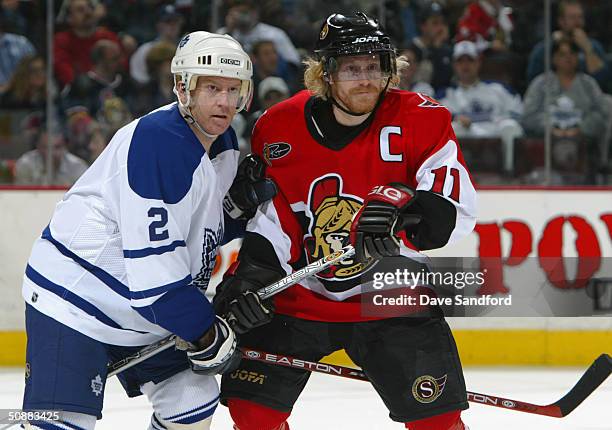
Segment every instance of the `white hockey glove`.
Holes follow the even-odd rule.
[[[237,348],[237,340],[234,332],[223,318],[217,316],[213,326],[203,338],[204,339],[209,336],[213,339],[203,349],[195,350],[196,346],[189,344],[187,348],[187,356],[190,361],[192,370],[196,373],[207,375],[223,374],[235,370],[238,366],[241,358],[241,354]],[[185,349],[180,347],[177,342],[178,349]]]

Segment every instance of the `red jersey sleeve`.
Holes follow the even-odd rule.
[[[289,264],[297,261],[302,254],[304,233],[285,195],[279,190],[278,194],[270,201],[263,204],[259,207],[255,215],[249,222],[246,231],[259,234],[270,243],[282,267],[288,274],[293,271]],[[257,122],[254,128],[251,142],[252,152],[263,158],[263,147],[267,139],[269,125],[265,113]],[[268,168],[265,175],[274,180],[274,173]]]
[[[422,120],[417,122],[417,141],[422,143],[413,147],[412,159],[416,161],[413,167],[415,187],[420,194],[426,193],[434,195],[445,200],[447,204],[445,206],[454,208],[454,219],[447,220],[450,224],[448,228],[448,237],[445,243],[438,246],[453,242],[464,237],[473,230],[476,220],[476,193],[468,170],[451,124],[451,115],[448,110],[433,100],[427,99],[430,103],[423,107],[415,107],[422,110]],[[438,209],[428,208],[431,214]]]

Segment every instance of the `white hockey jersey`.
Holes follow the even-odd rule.
[[[523,111],[523,107],[520,96],[512,94],[502,84],[495,82],[489,82],[480,81],[470,86],[459,86],[447,88],[444,93],[439,97],[440,103],[447,107],[454,116],[461,115],[465,115],[469,117],[473,123],[495,123],[506,118],[519,119]]]
[[[214,313],[202,290],[207,286],[213,269],[218,245],[222,241],[224,226],[222,201],[236,174],[239,153],[235,134],[231,128],[218,138],[207,153],[182,117],[175,103],[154,111],[119,130],[101,155],[68,192],[57,206],[49,225],[35,244],[24,277],[23,296],[27,303],[48,316],[90,337],[109,344],[131,346],[150,344],[172,332],[188,340],[196,340],[213,323]]]

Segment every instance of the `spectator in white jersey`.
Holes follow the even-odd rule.
[[[52,133],[50,139],[47,130],[44,119],[33,132],[31,139],[36,148],[27,152],[17,159],[15,166],[15,185],[38,185],[69,186],[73,185],[88,167],[88,162],[67,151],[65,135],[59,131]],[[51,151],[52,165],[51,176],[47,178],[47,159],[49,150]]]
[[[483,138],[500,137],[504,148],[503,165],[506,172],[513,172],[513,162],[514,140],[523,135],[523,130],[518,121],[522,113],[522,103],[519,96],[513,94],[500,83],[481,81],[479,77],[481,62],[480,54],[475,43],[470,41],[461,41],[454,46],[453,55],[453,67],[457,86],[447,88],[440,96],[441,103],[447,107],[453,115],[453,126],[457,137]]]
[[[175,333],[182,340],[180,349],[170,348],[117,375],[130,398],[144,393],[152,404],[153,412],[149,429],[207,430],[218,401],[218,387],[213,375],[231,369],[238,357],[234,332],[222,318],[216,316],[204,293],[211,276],[219,244],[230,239],[231,221],[225,219],[222,201],[234,180],[239,162],[236,137],[229,124],[234,116],[248,104],[252,94],[252,64],[240,45],[231,37],[199,31],[186,35],[179,43],[171,65],[178,102],[161,107],[121,128],[96,160],[58,204],[47,228],[35,243],[26,270],[22,291],[26,306],[27,353],[26,380],[23,410],[61,410],[60,419],[51,424],[31,420],[28,428],[93,429],[101,414],[108,364],[131,355],[145,346]]]

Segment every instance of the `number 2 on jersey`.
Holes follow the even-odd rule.
[[[151,207],[147,213],[149,218],[161,218],[154,221],[149,224],[149,236],[151,241],[159,241],[163,240],[168,239],[169,235],[168,230],[166,229],[158,231],[167,225],[168,219],[168,213],[166,209],[162,207]]]
[[[443,195],[444,186],[447,178],[447,166],[443,166],[434,170],[430,171],[435,175],[433,186],[432,184],[431,192],[437,193]],[[460,187],[460,174],[458,168],[450,168],[450,173],[453,181],[451,193],[448,197],[453,200],[459,203]]]

